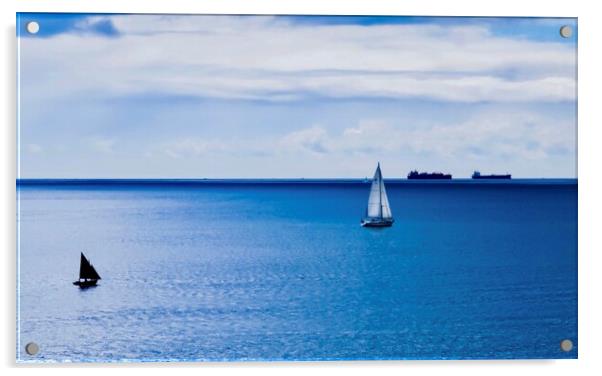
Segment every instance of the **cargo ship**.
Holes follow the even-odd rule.
[[[472,179],[511,179],[511,174],[503,174],[499,175],[493,174],[487,175],[483,175],[478,171],[474,171],[473,176],[472,174]]]
[[[439,172],[428,173],[426,172],[419,172],[415,170],[410,172],[407,176],[408,179],[427,180],[442,180],[440,179],[447,180],[452,179],[452,175],[450,174],[446,174]]]

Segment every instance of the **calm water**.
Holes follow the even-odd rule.
[[[19,360],[69,361],[174,360],[436,359],[463,358],[575,358],[577,352],[577,181],[513,183],[506,184],[421,183],[387,183],[395,224],[389,229],[368,229],[358,226],[367,202],[369,185],[360,183],[316,184],[209,184],[185,182],[133,184],[40,184],[19,186],[20,263]],[[103,279],[97,288],[81,290],[70,284],[77,278],[80,250],[89,257]],[[22,350],[30,340],[40,344],[41,353],[33,358]],[[576,344],[570,354],[560,351],[559,342],[567,337]]]

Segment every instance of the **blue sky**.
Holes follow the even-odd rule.
[[[518,177],[576,177],[576,21],[572,19],[303,16],[194,16],[42,14],[26,13],[17,17],[20,42],[20,176],[26,178],[144,178],[361,177],[371,175],[377,161],[381,161],[386,177],[402,177],[411,169],[446,171],[465,178],[477,169],[483,172],[509,172]],[[572,24],[575,34],[567,39],[559,37],[559,26]],[[40,33],[28,35],[24,27],[31,19],[40,23]]]

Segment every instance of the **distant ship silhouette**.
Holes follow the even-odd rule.
[[[416,170],[410,172],[407,176],[408,179],[424,180],[439,179],[452,179],[452,175],[450,174],[446,174],[439,172],[428,173],[426,172],[419,172]]]
[[[511,174],[502,174],[498,175],[494,174],[487,175],[483,175],[478,171],[474,171],[473,176],[472,174],[472,179],[511,179]]]

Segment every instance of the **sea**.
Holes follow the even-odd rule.
[[[488,181],[425,181],[385,180],[395,224],[388,228],[361,228],[371,182],[351,179],[315,180],[17,180],[17,288],[17,362],[264,361],[577,358],[577,179]],[[95,288],[81,289],[71,284],[78,278],[81,251],[87,256],[102,278]],[[26,354],[24,346],[32,341],[40,347],[37,355]],[[567,338],[574,344],[567,353],[559,345]]]

